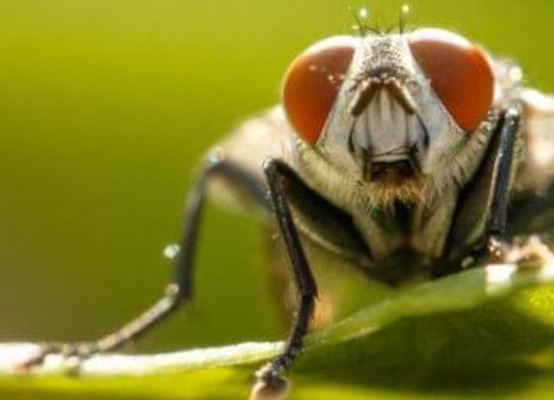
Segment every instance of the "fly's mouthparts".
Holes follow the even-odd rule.
[[[414,169],[413,163],[408,159],[401,160],[390,162],[372,162],[366,171],[366,175],[369,173],[370,180],[375,181],[381,181],[386,182],[391,181],[396,182],[410,179],[415,177],[416,173],[416,169]]]
[[[374,181],[389,182],[397,182],[397,183],[417,177],[421,171],[420,165],[413,147],[405,152],[393,152],[385,154],[375,155],[366,157],[362,170],[363,179],[367,182]]]
[[[370,103],[378,91],[383,89],[388,90],[391,94],[401,105],[407,114],[411,115],[415,113],[417,109],[416,103],[408,89],[404,83],[396,77],[392,77],[388,74],[384,74],[378,77],[370,77],[360,82],[355,89],[356,92],[349,106],[349,111],[351,115],[355,117],[359,116]]]

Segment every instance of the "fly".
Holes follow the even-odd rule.
[[[197,234],[207,193],[215,186],[262,206],[274,219],[287,252],[298,296],[297,311],[283,353],[258,370],[252,399],[282,395],[288,385],[282,376],[302,351],[303,338],[316,309],[317,285],[302,242],[310,241],[341,258],[353,262],[371,278],[394,286],[416,275],[435,278],[458,271],[480,257],[503,257],[514,245],[506,243],[507,212],[516,213],[515,202],[540,203],[541,195],[549,186],[554,175],[554,100],[523,85],[519,66],[494,57],[460,35],[446,30],[425,28],[407,32],[362,32],[362,36],[336,36],[321,40],[301,53],[291,64],[284,76],[281,104],[243,123],[234,133],[210,150],[187,200],[181,248],[177,256],[175,275],[159,302],[118,331],[90,344],[49,344],[29,365],[40,362],[50,352],[86,358],[96,353],[113,350],[146,331],[191,299]]]

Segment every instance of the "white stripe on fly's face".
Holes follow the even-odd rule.
[[[394,100],[389,92],[385,91],[381,91],[376,94],[376,99],[369,105],[367,110],[361,117],[357,119],[354,128],[354,139],[359,141],[358,137],[367,137],[365,147],[371,146],[372,152],[371,158],[375,162],[392,162],[406,158],[407,143],[413,143],[417,138],[412,138],[414,132],[417,132],[417,120],[408,116],[400,104]],[[359,124],[358,121],[363,121],[363,124]],[[371,131],[371,135],[367,134]]]

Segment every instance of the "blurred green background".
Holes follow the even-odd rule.
[[[216,0],[201,2],[182,0],[0,0],[0,341],[29,340],[90,340],[119,326],[159,296],[171,272],[171,264],[161,256],[164,246],[178,240],[182,205],[196,163],[202,152],[245,116],[278,102],[280,77],[292,58],[306,46],[327,35],[349,32],[352,20],[348,7],[368,6],[372,20],[388,26],[396,21],[402,1],[292,1]],[[193,346],[279,338],[283,332],[273,299],[268,293],[256,222],[209,208],[200,243],[195,308],[176,317],[136,346],[141,350],[175,349]],[[459,1],[421,0],[411,2],[410,26],[431,25],[454,29],[496,53],[510,56],[522,64],[530,85],[554,92],[553,2],[545,0],[510,2],[495,0],[469,0]]]

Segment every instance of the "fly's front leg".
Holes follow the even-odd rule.
[[[75,356],[84,359],[98,353],[110,351],[118,348],[148,331],[192,298],[192,280],[196,246],[202,212],[208,183],[212,177],[216,176],[222,177],[241,187],[260,202],[266,203],[265,195],[267,191],[265,184],[235,163],[224,159],[215,151],[207,165],[201,172],[188,198],[184,215],[184,226],[179,255],[176,263],[175,276],[160,299],[140,315],[116,331],[96,341],[88,343],[61,343],[45,344],[38,354],[25,362],[22,368],[28,368],[41,363],[47,355],[54,353],[70,356]]]
[[[504,113],[502,123],[500,144],[495,161],[492,185],[491,212],[487,221],[487,245],[489,253],[497,260],[510,263],[544,261],[553,257],[547,247],[535,236],[524,238],[519,238],[510,243],[506,242],[504,237],[506,229],[509,193],[509,187],[512,179],[514,150],[517,133],[520,127],[520,115],[516,109],[510,108]]]
[[[495,158],[492,185],[491,212],[487,221],[487,233],[489,251],[493,254],[498,251],[504,238],[506,227],[509,192],[512,175],[513,156],[516,137],[520,123],[520,117],[519,112],[515,109],[511,108],[506,111],[502,117],[499,147]]]
[[[294,322],[283,353],[261,368],[256,374],[257,382],[252,392],[251,399],[274,398],[284,394],[287,388],[287,383],[281,376],[283,372],[289,368],[301,351],[304,337],[308,329],[309,321],[313,313],[315,299],[317,295],[317,288],[298,235],[283,188],[283,181],[287,179],[288,167],[281,161],[270,159],[264,163],[264,170],[268,185],[271,204],[274,210],[280,231],[282,237],[288,253],[293,271],[294,278],[300,297],[296,318]]]

